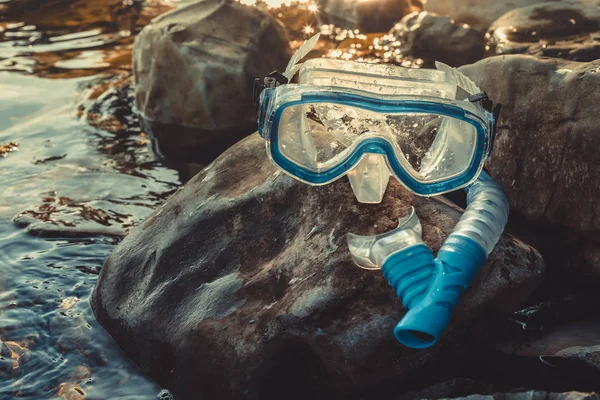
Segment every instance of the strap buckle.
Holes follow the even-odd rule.
[[[290,81],[283,74],[278,71],[273,71],[265,77],[263,79],[259,78],[254,78],[253,91],[253,100],[256,111],[258,111],[260,104],[260,95],[265,88],[274,88],[282,84],[286,84]]]
[[[487,111],[492,113],[494,117],[494,121],[490,137],[490,142],[489,154],[491,154],[495,142],[497,121],[498,121],[502,105],[498,104],[494,105],[492,101],[489,98],[486,92],[482,90],[482,92],[471,95],[468,99],[469,102],[474,103],[479,102],[483,108]]]

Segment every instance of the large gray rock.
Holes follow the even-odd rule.
[[[347,232],[370,234],[391,230],[413,205],[422,221],[425,241],[436,252],[462,213],[441,200],[416,197],[392,181],[382,205],[358,204],[346,178],[318,188],[305,185],[276,170],[266,157],[263,140],[254,134],[228,150],[193,179],[122,241],[105,263],[91,301],[97,318],[125,351],[150,376],[174,392],[175,398],[212,399],[289,399],[359,397],[365,390],[372,399],[380,383],[390,378],[396,391],[414,383],[413,376],[424,376],[426,370],[437,365],[445,349],[460,351],[471,344],[464,336],[483,338],[493,330],[493,320],[520,305],[540,282],[545,267],[536,250],[505,234],[456,308],[450,327],[435,347],[419,352],[397,344],[391,331],[404,312],[399,301],[379,272],[361,270],[353,264],[344,238]]]
[[[562,1],[546,2],[513,10],[507,13],[494,22],[488,33],[488,54],[527,54],[563,58],[578,61],[591,61],[600,58],[600,0],[564,0]]]
[[[597,121],[600,96],[600,61],[585,63],[528,56],[511,55],[488,58],[469,66],[461,67],[461,71],[470,77],[497,102],[503,105],[498,125],[496,142],[487,166],[492,176],[502,183],[510,201],[513,224],[522,236],[542,253],[553,271],[568,274],[570,279],[600,279],[600,204],[597,200],[600,190],[600,159],[596,150],[600,145],[600,126]]]
[[[600,143],[600,126],[598,122],[598,105],[600,101],[600,61],[581,63],[562,60],[513,55],[488,58],[460,69],[488,94],[493,101],[503,104],[493,152],[488,164],[491,175],[501,182],[509,198],[512,211],[539,222],[563,226],[582,232],[594,233],[600,231],[600,202],[596,201],[600,193],[600,158],[597,153]]]
[[[206,163],[203,153],[211,153],[212,159],[231,144],[255,130],[256,116],[253,103],[252,90],[254,78],[264,76],[273,70],[285,68],[291,53],[284,27],[271,16],[253,7],[246,6],[232,0],[201,0],[158,17],[136,37],[133,54],[136,105],[147,123],[147,128],[158,142],[158,151],[167,157],[196,161],[195,157]]]
[[[449,17],[427,12],[415,12],[406,16],[389,31],[388,35],[380,39],[381,45],[399,49],[403,55],[423,59],[425,65],[433,65],[434,61],[440,61],[453,66],[458,66],[473,63],[483,58],[485,42],[484,34],[467,26],[457,23]]]
[[[495,0],[427,0],[424,5],[423,9],[430,12],[450,16],[460,23],[466,23],[471,25],[475,28],[484,31],[498,18],[507,12],[516,8],[523,7],[542,2],[543,0],[505,0],[501,1]]]

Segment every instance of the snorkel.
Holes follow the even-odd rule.
[[[390,284],[408,311],[394,329],[394,335],[400,343],[413,348],[424,348],[433,345],[448,323],[452,312],[462,293],[495,246],[501,235],[507,222],[509,207],[507,198],[501,188],[486,172],[482,172],[474,183],[466,188],[467,196],[467,208],[451,234],[447,238],[435,258],[427,245],[423,242],[421,225],[413,209],[410,215],[400,220],[398,228],[390,232],[373,236],[360,236],[349,233],[347,239],[350,251],[357,266],[367,269],[381,269],[383,275]]]
[[[324,185],[346,175],[359,203],[378,203],[382,201],[390,176],[394,176],[410,191],[420,196],[438,195],[463,188],[467,193],[467,208],[453,231],[447,238],[435,257],[423,240],[420,222],[413,209],[394,231],[372,236],[347,235],[348,246],[355,262],[360,268],[380,270],[408,311],[393,331],[397,340],[407,347],[424,348],[433,345],[447,325],[459,298],[497,243],[507,223],[509,204],[501,188],[482,168],[492,148],[499,110],[475,84],[460,72],[444,64],[436,63],[437,70],[411,69],[338,60],[317,59],[298,64],[319,40],[316,35],[299,48],[283,73],[273,72],[266,79],[254,81],[259,130],[266,143],[267,153],[275,165],[294,178],[311,185]],[[298,70],[300,76],[298,85],[289,83]]]

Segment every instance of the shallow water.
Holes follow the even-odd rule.
[[[131,98],[127,88],[104,91],[107,80],[127,80],[133,34],[154,15],[168,9],[168,4],[156,3],[101,1],[53,2],[52,10],[35,1],[19,2],[19,6],[30,4],[25,10],[10,9],[16,2],[0,3],[0,179],[2,190],[0,201],[0,399],[25,398],[104,399],[147,399],[156,397],[161,389],[142,374],[121,352],[94,319],[88,301],[104,259],[127,231],[142,220],[180,185],[178,173],[156,162],[130,110]]]
[[[111,399],[155,399],[161,389],[146,377],[126,358],[94,319],[88,300],[104,260],[121,238],[181,185],[180,175],[156,160],[132,110],[133,96],[131,89],[131,51],[135,35],[154,17],[185,1],[157,0],[0,0],[0,237],[0,400],[16,398]],[[319,12],[304,0],[298,6],[267,10],[285,21],[293,36],[291,44],[296,47],[317,29],[321,29],[323,39],[314,54],[376,62],[396,60],[377,53],[390,50],[373,44],[374,37],[321,24]]]

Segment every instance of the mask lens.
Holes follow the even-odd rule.
[[[279,149],[283,156],[295,163],[316,172],[327,170],[342,162],[359,143],[369,138],[383,138],[393,146],[395,156],[404,169],[417,180],[426,183],[448,179],[463,172],[468,168],[474,153],[476,137],[476,130],[474,126],[464,121],[442,115],[426,113],[382,113],[334,103],[316,103],[312,104],[300,104],[288,107],[283,111],[278,128]]]

